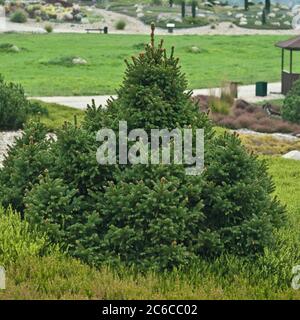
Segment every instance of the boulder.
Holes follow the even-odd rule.
[[[286,5],[280,5],[280,9],[285,10],[289,10],[289,7]]]
[[[16,45],[12,45],[9,50],[9,51],[14,52],[20,52],[21,51]]]
[[[234,16],[236,17],[234,18],[239,19],[244,17],[244,14],[240,13],[239,13]]]
[[[67,21],[73,21],[73,15],[71,13],[67,13],[65,14],[64,15],[64,20]]]
[[[300,161],[300,151],[296,150],[292,150],[294,151],[291,151],[282,156],[284,158],[289,159],[296,160]]]
[[[192,46],[190,49],[191,52],[194,53],[200,53],[201,51],[201,49],[196,46]]]
[[[87,61],[85,59],[78,57],[76,59],[75,57],[72,61],[72,64],[77,65],[86,65],[87,63]]]

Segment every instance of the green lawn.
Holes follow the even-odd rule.
[[[27,94],[32,96],[112,94],[121,83],[125,66],[124,60],[142,51],[142,44],[149,42],[149,36],[131,35],[68,34],[49,34],[45,35],[31,34],[0,34],[0,44],[10,43],[24,49],[19,53],[0,51],[1,67],[0,71],[6,79],[20,83],[24,86]],[[189,88],[195,88],[220,86],[222,81],[232,80],[244,83],[252,83],[263,80],[270,81],[279,81],[280,75],[281,51],[273,46],[275,42],[289,38],[285,36],[164,36],[165,42],[168,48],[174,45],[176,49],[176,54],[181,60],[182,68],[186,73],[189,80]],[[88,61],[88,65],[74,66],[70,67],[63,63],[70,57],[79,56]],[[202,49],[202,53],[192,53],[188,51],[191,46],[196,46]],[[295,70],[300,69],[300,58],[295,57]],[[162,37],[157,36],[157,41]]]
[[[46,125],[49,129],[50,130],[54,130],[58,128],[61,128],[62,126],[65,122],[69,122],[74,123],[76,119],[78,124],[81,122],[84,116],[84,111],[66,106],[56,104],[52,103],[47,103],[39,101],[40,104],[48,110],[48,115],[37,116],[33,116],[33,118],[38,117],[39,117],[40,121]]]

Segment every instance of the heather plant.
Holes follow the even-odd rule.
[[[36,230],[36,228],[32,228],[28,222],[22,221],[20,215],[9,207],[6,211],[3,207],[0,207],[0,265],[6,267],[6,268],[20,260],[34,256],[38,256],[46,252],[49,247],[49,242],[47,237]]]

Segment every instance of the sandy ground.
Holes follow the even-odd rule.
[[[149,34],[150,30],[150,26],[146,25],[136,18],[107,10],[94,8],[93,11],[103,16],[104,21],[91,24],[53,23],[54,32],[61,33],[85,33],[87,28],[97,28],[105,26],[108,26],[109,33],[118,34]],[[179,29],[173,31],[173,35],[253,35],[257,34],[266,35],[281,35],[279,34],[299,35],[299,30],[259,30],[242,28],[234,25],[230,27],[232,23],[225,22],[218,24],[214,30],[209,26]],[[26,24],[11,23],[7,18],[6,22],[6,26],[1,28],[0,31],[30,32],[45,32],[44,29],[46,22],[38,23],[33,20],[29,20]],[[125,30],[115,30],[115,22],[121,19],[126,20],[126,26]],[[167,34],[167,30],[157,28],[155,33],[160,35]]]

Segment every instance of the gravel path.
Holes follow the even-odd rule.
[[[0,132],[0,168],[2,167],[2,163],[5,155],[9,146],[10,146],[14,143],[15,139],[16,138],[21,136],[22,135],[22,131],[20,130],[18,131],[14,131]]]
[[[104,21],[91,24],[58,23],[52,23],[54,29],[53,32],[60,33],[86,33],[85,28],[98,28],[101,26],[108,26],[109,33],[118,34],[150,34],[150,26],[143,23],[139,19],[115,12],[97,8],[93,8],[93,12],[98,13],[104,18]],[[175,29],[173,35],[299,35],[299,30],[268,30],[248,29],[239,27],[228,22],[222,22],[213,29],[209,26],[197,27],[191,28]],[[12,23],[7,18],[5,30],[0,29],[0,31],[28,32],[36,32],[45,33],[44,27],[47,22],[38,23],[33,20],[29,20],[26,24]],[[125,30],[115,30],[115,23],[121,19],[126,21],[126,26]],[[156,34],[161,35],[168,34],[166,29],[156,28]]]
[[[107,101],[111,96],[107,95],[103,95],[99,96],[63,96],[41,97],[32,97],[32,99],[40,100],[46,102],[51,103],[55,103],[83,110],[86,109],[87,105],[91,103],[92,99],[96,100],[95,101],[96,105],[101,105],[105,106]],[[267,100],[282,99],[283,95],[279,94],[281,91],[281,83],[277,82],[278,83],[268,83],[268,95],[265,97],[255,97],[255,85],[249,85],[239,86],[238,91],[238,98],[246,100],[253,103]],[[220,88],[206,88],[202,89],[193,89],[193,95],[209,95],[213,94],[219,96],[221,92]],[[114,95],[113,98],[117,98]]]

